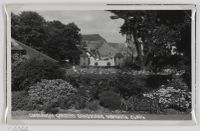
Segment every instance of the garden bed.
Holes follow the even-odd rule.
[[[175,82],[171,75],[134,75],[125,73],[103,74],[96,74],[93,73],[89,74],[67,74],[65,80],[43,80],[39,82],[33,86],[29,87],[29,91],[12,91],[12,110],[15,111],[23,110],[28,111],[36,110],[37,111],[42,111],[46,113],[59,113],[63,112],[82,113],[113,113],[117,114],[121,113],[148,114],[186,114],[190,113],[191,105],[191,95],[188,90],[182,89],[184,84],[179,77],[176,77]],[[165,101],[158,100],[161,98],[168,100],[168,106],[163,108],[161,106]],[[167,90],[167,94],[162,94],[158,92],[163,90]],[[168,86],[172,86],[173,89],[168,90]],[[174,105],[173,101],[177,101],[178,105]],[[154,95],[153,99],[151,99],[151,95]],[[169,95],[174,95],[171,97],[167,97]],[[180,101],[181,95],[183,100]],[[179,91],[179,95],[175,92]],[[172,97],[174,99],[169,101]],[[159,95],[165,95],[161,97]],[[177,79],[179,80],[177,84]],[[184,109],[188,108],[188,110]]]

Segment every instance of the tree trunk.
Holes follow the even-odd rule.
[[[150,48],[148,48],[148,50],[143,59],[145,65],[145,69],[146,71],[151,69],[150,68],[153,62],[152,59],[153,59],[153,55],[151,51],[153,50]],[[148,43],[148,45],[149,45],[149,44]]]
[[[138,56],[140,65],[140,69],[143,70],[144,70],[145,66],[144,68],[144,62],[142,52],[141,44],[138,40],[137,31],[136,33],[137,29],[136,31],[137,27],[137,24],[135,24],[133,33],[134,43],[135,43]]]

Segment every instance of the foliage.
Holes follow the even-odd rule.
[[[17,54],[12,54],[12,60],[11,58],[12,64],[11,63],[12,69],[12,71],[15,70],[16,66],[17,67],[22,63],[27,60],[27,57],[24,55],[20,55],[16,53]]]
[[[91,81],[91,83],[86,85],[86,83],[82,82],[81,83],[77,83],[75,84],[79,84],[77,88],[78,91],[76,101],[76,108],[79,109],[83,108],[91,101],[92,101],[96,98],[97,94],[97,88],[94,84],[96,83],[92,83]]]
[[[148,86],[152,88],[153,89],[159,88],[162,84],[163,85],[168,84],[172,79],[172,75],[149,75],[146,81]]]
[[[124,22],[122,26],[121,27],[120,33],[127,36],[127,43],[128,43],[130,47],[135,46],[136,46],[136,49],[138,57],[138,65],[139,65],[141,69],[148,69],[151,67],[152,61],[155,57],[165,56],[169,56],[172,55],[171,52],[173,46],[178,48],[180,48],[175,51],[178,52],[184,52],[184,55],[189,55],[185,53],[187,47],[190,47],[191,43],[190,38],[189,38],[191,35],[186,36],[189,32],[191,32],[191,28],[186,27],[190,27],[191,23],[190,14],[191,16],[191,11],[155,11],[123,11],[113,10],[109,12],[111,12],[115,15],[110,17],[113,19],[116,19],[120,18],[124,20]],[[185,36],[187,41],[181,41],[182,36],[183,37]],[[184,43],[184,46],[178,46],[178,42],[183,43]],[[179,17],[176,16],[178,15]]]
[[[182,76],[177,75],[173,75],[172,80],[165,86],[174,87],[176,89],[190,90],[189,89],[187,85],[184,81],[182,77]]]
[[[158,104],[159,103],[161,108],[164,109],[169,108],[173,108],[180,111],[187,111],[191,109],[191,92],[187,92],[186,90],[180,89],[176,89],[173,87],[168,87],[164,88],[164,87],[158,90],[148,93],[144,93],[143,96],[146,97],[147,97],[153,100],[154,99],[158,100]]]
[[[71,63],[77,63],[78,59],[79,59],[80,49],[79,50],[81,38],[80,29],[74,23],[70,23],[66,25],[62,23],[59,21],[48,21],[48,22],[41,16],[36,12],[28,11],[24,11],[17,15],[13,13],[11,15],[11,24],[12,32],[11,36],[17,40],[29,46],[33,47],[33,48],[46,54],[59,61],[69,59]]]
[[[156,99],[149,99],[151,98],[141,96],[141,93],[138,98],[138,96],[135,97],[131,108],[132,111],[146,112],[151,113],[161,113],[161,108],[160,110],[159,104]]]
[[[185,73],[183,75],[183,80],[187,85],[189,88],[188,88],[191,92],[191,85],[192,87],[191,82],[192,81],[191,78],[192,80],[191,73],[191,69],[189,68],[190,69],[187,68]]]
[[[82,74],[84,75],[77,74],[69,75],[66,77],[66,81],[67,81],[77,88],[80,93],[77,93],[81,96],[88,101],[95,99],[98,99],[98,94],[99,94],[105,91],[112,90],[119,93],[124,97],[127,96],[131,97],[130,96],[139,94],[157,88],[163,84],[166,83],[167,79],[170,79],[170,76],[160,75],[133,75],[130,73],[125,73],[120,72],[122,73],[108,74]]]
[[[67,109],[74,105],[77,92],[77,90],[76,89],[72,87],[72,85],[65,81],[60,79],[52,80],[47,80],[43,79],[35,85],[30,87],[30,90],[28,91],[30,98],[30,100],[34,103],[35,103],[44,107],[44,109],[47,109],[51,107],[54,108],[59,106],[60,108]]]
[[[50,101],[46,103],[45,103],[43,107],[42,106],[42,111],[43,109],[45,113],[50,114],[55,114],[59,112],[59,108],[58,110],[56,101]],[[62,109],[62,106],[61,107]]]
[[[60,61],[61,60],[69,59],[71,63],[77,64],[78,63],[80,52],[81,54],[79,47],[80,47],[81,37],[80,30],[74,23],[70,23],[67,25],[65,25],[59,21],[50,21],[52,22],[47,22],[46,34],[48,35],[48,38],[46,42],[48,43],[47,45],[48,49],[46,53],[50,56]]]
[[[58,64],[49,61],[43,60],[42,60],[35,58],[31,58],[33,59],[28,59],[23,62],[16,67],[12,69],[12,90],[27,90],[29,86],[30,86],[39,81],[42,79],[60,79],[64,78],[64,71],[61,69],[60,68]]]
[[[137,60],[137,58],[133,64],[133,61],[131,57],[127,57],[124,59],[124,63],[121,67],[121,69],[129,69],[140,70],[140,66],[138,66],[139,64]]]
[[[121,104],[121,99],[120,95],[112,91],[104,91],[106,92],[101,92],[103,93],[99,94],[99,100],[101,105],[110,109],[113,110],[119,109]]]
[[[11,97],[12,112],[13,111],[20,110],[24,110],[28,111],[30,110],[34,110],[35,107],[34,106],[30,101],[29,103],[29,97],[27,93],[28,92],[22,91],[15,91],[17,92],[12,92]]]
[[[44,31],[45,26],[45,22],[46,22],[44,18],[37,13],[35,12],[28,11],[26,12],[22,12],[18,15],[17,15],[13,13],[11,15],[11,28],[12,32],[11,36],[16,39],[23,43],[27,44],[27,45],[31,46],[40,51],[44,51],[45,46],[44,48],[45,43],[44,41],[46,38],[45,29]]]
[[[95,111],[99,109],[100,109],[99,101],[95,100],[91,101],[86,103],[86,108],[91,109],[89,110]]]

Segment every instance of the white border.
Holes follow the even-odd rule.
[[[195,74],[196,70],[195,69],[195,56],[196,52],[195,47],[195,15],[193,15],[192,20],[192,45],[191,43],[192,49],[192,75],[193,73],[192,80],[192,98],[193,116],[193,120],[189,121],[177,120],[178,121],[160,120],[147,120],[149,121],[143,120],[15,120],[11,119],[11,81],[11,37],[11,28],[10,30],[11,25],[9,16],[11,11],[30,10],[109,10],[162,10],[182,10],[191,9],[193,13],[193,14],[196,13],[196,9],[195,5],[132,5],[124,6],[126,5],[121,6],[117,5],[113,6],[108,6],[105,4],[93,4],[95,3],[87,4],[75,4],[71,3],[73,4],[54,4],[52,5],[42,4],[29,4],[23,5],[25,4],[13,5],[11,4],[6,6],[7,20],[7,88],[8,86],[7,93],[7,105],[6,114],[7,122],[10,124],[67,124],[72,125],[89,124],[96,125],[94,124],[113,125],[131,125],[144,125],[142,124],[149,125],[194,125],[196,121],[196,99],[195,78],[196,80]]]

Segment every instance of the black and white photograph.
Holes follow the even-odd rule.
[[[192,120],[192,93],[193,89],[192,84],[192,66],[193,62],[192,57],[192,9],[176,10],[177,9],[155,10],[116,9],[96,10],[88,8],[88,10],[27,10],[12,11],[10,14],[10,50],[11,55],[8,55],[11,64],[10,87],[10,94],[11,118],[17,120],[104,120]]]

